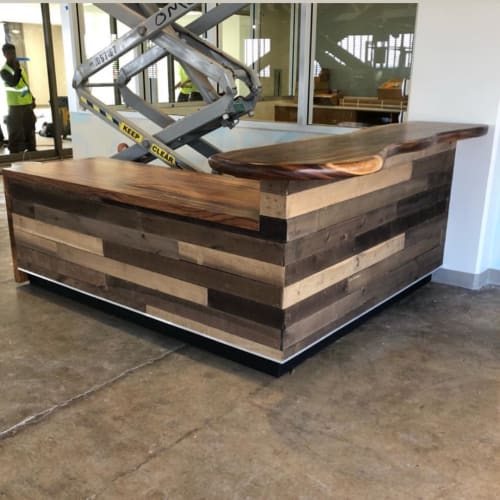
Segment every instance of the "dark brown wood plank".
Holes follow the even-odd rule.
[[[5,168],[2,173],[7,177],[64,189],[87,196],[96,196],[126,204],[197,219],[258,231],[259,199],[259,183],[251,181],[198,173],[188,172],[104,158],[89,159],[65,160],[45,163],[41,165],[27,165]]]
[[[19,246],[18,251],[19,258],[22,266],[34,272],[45,275],[57,281],[73,286],[77,283],[82,282],[92,286],[93,294],[106,289],[106,274],[89,269],[79,265],[59,259],[55,256],[39,250],[39,249],[27,247],[24,244]]]
[[[487,132],[488,127],[484,125],[474,125],[431,122],[408,122],[367,128],[347,134],[327,136],[255,148],[250,148],[213,155],[209,160],[211,167],[220,172],[240,177],[255,179],[326,179],[371,173],[375,172],[381,168],[385,159],[403,153],[422,150],[443,142],[455,141],[483,135]]]
[[[415,177],[427,176],[432,173],[439,172],[451,171],[453,168],[455,156],[455,147],[447,150],[421,158],[413,160],[413,172]]]
[[[348,281],[349,280],[345,279],[311,296],[284,310],[284,314],[285,328],[290,326],[326,307],[346,295],[347,291]]]
[[[208,290],[208,306],[212,308],[254,321],[255,322],[280,329],[284,328],[284,312],[281,308],[269,306],[234,295],[214,290]]]
[[[39,185],[29,182],[11,181],[12,187],[12,196],[14,200],[14,206],[16,211],[21,210],[23,202],[33,206],[24,210],[33,210],[32,216],[34,218],[34,203],[77,215],[81,215],[126,227],[137,229],[141,229],[141,211],[129,206],[104,200],[96,196],[91,195],[87,196],[62,189],[44,185]]]
[[[12,199],[11,197],[9,180],[6,178],[4,178],[4,190],[7,214],[7,218],[9,231],[11,252],[13,267],[13,272],[14,278],[16,282],[20,283],[24,282],[28,280],[28,276],[24,273],[18,269],[19,265],[18,260],[18,255],[17,251],[12,218]]]

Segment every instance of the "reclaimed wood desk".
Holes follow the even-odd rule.
[[[35,276],[132,310],[147,317],[181,328],[179,335],[201,336],[229,348],[227,353],[244,353],[250,361],[259,361],[261,368],[276,372],[289,368],[319,342],[335,336],[343,327],[425,277],[441,266],[456,140],[483,135],[487,127],[451,124],[413,123],[376,127],[347,134],[214,155],[210,161],[213,168],[231,176],[206,175],[107,159],[69,160],[3,169],[15,277],[19,283]]]

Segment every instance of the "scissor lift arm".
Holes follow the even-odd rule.
[[[75,71],[73,84],[82,106],[106,121],[136,143],[113,157],[121,159],[146,162],[158,157],[171,167],[198,170],[195,166],[176,151],[181,146],[188,145],[206,157],[220,151],[204,139],[204,135],[219,127],[234,127],[243,115],[252,115],[260,93],[261,85],[255,72],[202,38],[201,35],[241,9],[245,4],[222,4],[212,9],[184,28],[177,24],[177,20],[199,4],[174,3],[159,8],[157,4],[95,4],[102,10],[132,29],[80,65]],[[169,54],[173,55],[183,67],[193,83],[199,91],[207,105],[178,121],[148,103],[126,86],[133,77]],[[126,105],[141,114],[161,128],[159,132],[150,134],[117,111],[99,100],[91,94],[90,89],[97,86],[113,86],[118,88]],[[153,46],[120,69],[118,76],[113,82],[96,84],[89,83],[90,77],[122,56],[150,39]],[[248,91],[245,95],[237,95],[236,80],[241,80]]]

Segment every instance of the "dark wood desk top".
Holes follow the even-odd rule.
[[[209,160],[211,167],[217,171],[239,177],[254,179],[281,179],[285,180],[316,179],[328,179],[369,174],[381,169],[386,158],[402,153],[417,151],[441,142],[454,141],[484,135],[487,131],[487,126],[462,124],[430,122],[410,122],[402,124],[393,124],[367,128],[352,133],[321,137],[255,148],[244,149],[213,155]]]
[[[136,206],[252,230],[258,230],[259,222],[259,183],[255,181],[208,174],[186,172],[159,166],[151,166],[105,158],[67,160],[50,162],[39,165],[25,165],[7,168],[2,171],[6,178],[22,180],[70,190],[74,192],[90,196],[97,196],[102,198]]]

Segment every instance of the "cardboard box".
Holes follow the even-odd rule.
[[[377,95],[378,99],[384,100],[388,100],[401,101],[407,100],[407,96],[403,96],[403,80],[399,79],[392,79],[385,82],[377,89]]]

